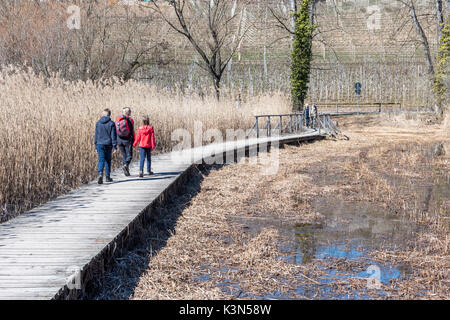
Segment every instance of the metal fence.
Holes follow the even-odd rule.
[[[333,135],[340,132],[335,123],[331,119],[330,114],[320,114],[316,117],[306,117],[301,113],[294,113],[290,114],[256,115],[255,117],[255,123],[250,130],[248,136],[255,132],[258,139],[261,136],[271,137],[273,135],[297,134],[304,132],[316,132],[319,134],[328,134]]]

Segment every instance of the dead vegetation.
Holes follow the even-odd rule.
[[[363,298],[419,299],[448,298],[449,241],[448,228],[449,207],[448,182],[448,132],[437,125],[428,126],[422,121],[412,120],[408,128],[400,128],[395,122],[404,122],[399,118],[386,119],[378,117],[360,118],[365,127],[343,120],[340,125],[350,139],[327,140],[297,147],[291,146],[281,149],[279,172],[273,176],[260,176],[261,164],[252,164],[245,161],[213,170],[195,183],[195,192],[189,192],[162,209],[163,216],[171,220],[169,231],[164,224],[157,232],[150,230],[150,235],[140,248],[131,252],[116,264],[107,275],[105,284],[96,299],[214,299],[247,298],[287,299],[354,298],[354,290],[364,292]],[[381,247],[371,253],[370,259],[390,265],[398,265],[407,271],[399,278],[382,285],[382,294],[376,290],[366,290],[368,280],[355,277],[339,277],[325,286],[321,281],[325,271],[338,273],[355,272],[366,269],[368,264],[365,260],[352,261],[344,259],[313,259],[303,264],[294,263],[289,252],[282,250],[282,243],[289,240],[289,233],[295,226],[326,223],[326,217],[314,210],[313,202],[316,197],[372,202],[383,207],[390,212],[422,226],[413,241],[406,241],[402,248]],[[436,143],[443,143],[446,154],[429,157],[428,149]],[[426,184],[436,187],[441,191],[433,191],[427,201],[418,187]],[[167,241],[161,244],[153,234],[165,233]],[[440,188],[435,179],[445,179]],[[423,206],[425,200],[430,204]]]
[[[132,110],[132,115],[139,127],[142,115],[148,115],[155,130],[158,151],[170,151],[179,141],[172,141],[172,133],[178,129],[185,129],[193,134],[195,122],[201,123],[203,131],[213,128],[225,132],[226,129],[251,128],[254,121],[253,115],[271,111],[283,113],[289,111],[289,103],[282,95],[256,96],[237,109],[233,101],[224,98],[219,102],[212,96],[185,95],[179,91],[160,90],[146,83],[134,81],[122,82],[117,79],[94,82],[74,82],[65,81],[57,75],[49,79],[42,76],[36,76],[32,71],[24,72],[10,66],[0,71],[0,121],[9,125],[0,134],[0,163],[0,222],[8,219],[28,209],[90,181],[95,178],[97,156],[93,140],[96,122],[105,108],[111,108],[113,118],[120,114],[123,107],[128,105]],[[119,154],[112,157],[116,166],[119,162]],[[274,110],[273,105],[279,106]]]

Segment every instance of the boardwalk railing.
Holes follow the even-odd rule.
[[[398,110],[402,110],[402,104],[397,102],[381,102],[359,103],[350,103],[337,102],[333,103],[316,103],[317,107],[323,108],[327,108],[327,112],[331,112],[331,108],[336,114],[341,113],[347,113],[348,110],[343,111],[342,108],[354,107],[354,112],[360,112],[359,108],[377,108],[378,110],[372,112],[375,112],[381,113],[384,107],[388,106],[393,107],[398,106]]]
[[[248,133],[249,137],[255,131],[257,139],[262,135],[269,137],[273,134],[279,135],[290,134],[312,130],[317,130],[321,135],[322,131],[325,134],[336,134],[340,132],[337,127],[331,119],[329,114],[319,114],[317,120],[315,117],[309,118],[309,124],[302,113],[294,113],[290,114],[256,115],[255,117],[255,123]]]

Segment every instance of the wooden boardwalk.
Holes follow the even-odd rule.
[[[77,298],[81,291],[68,284],[68,277],[73,276],[78,267],[81,271],[79,283],[82,290],[87,283],[102,271],[111,258],[119,256],[134,232],[148,223],[154,206],[161,203],[189,178],[190,173],[197,163],[211,155],[223,154],[251,148],[261,143],[285,143],[323,138],[326,132],[311,131],[279,137],[252,139],[230,143],[216,144],[189,150],[193,152],[174,157],[169,153],[152,156],[152,170],[157,174],[139,179],[137,162],[131,165],[131,177],[124,177],[121,171],[116,171],[111,175],[115,182],[99,185],[93,182],[25,213],[20,216],[0,225],[0,299],[58,299]]]

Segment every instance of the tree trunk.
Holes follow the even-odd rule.
[[[446,15],[446,19],[450,19],[450,0],[447,0],[446,6],[446,10],[447,14]]]
[[[290,7],[292,15],[291,16],[290,22],[291,24],[291,29],[293,33],[295,30],[295,16],[292,14],[297,12],[297,5],[296,0],[289,0]],[[291,50],[293,49],[294,35],[292,32],[291,35],[290,42]]]
[[[215,75],[212,75],[213,79],[214,87],[217,101],[221,100],[220,99],[220,84],[221,78]]]
[[[430,75],[434,75],[434,70],[433,63],[430,51],[429,43],[425,33],[420,23],[416,14],[414,3],[411,1],[410,9],[410,13],[414,24],[419,35],[421,39],[422,44],[424,48],[427,66],[429,76]]]
[[[315,15],[316,5],[316,0],[312,0],[311,2],[310,15],[310,25],[314,25],[315,21],[314,19]]]
[[[443,7],[443,1],[441,0],[436,0],[436,7],[437,27],[437,42],[438,46],[440,45],[442,36],[442,30],[444,22]]]

